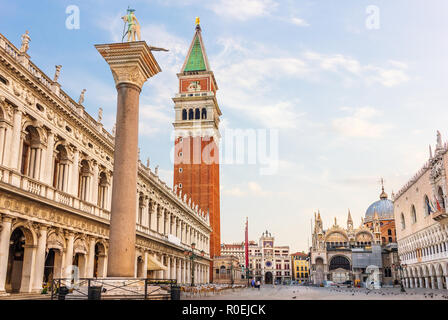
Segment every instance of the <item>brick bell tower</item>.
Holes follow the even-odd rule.
[[[179,80],[179,91],[173,99],[174,103],[175,115],[174,127],[175,135],[174,162],[174,181],[173,185],[177,193],[182,192],[182,196],[187,195],[204,213],[209,215],[212,232],[210,238],[210,257],[220,256],[220,194],[219,171],[219,124],[221,113],[216,97],[216,92],[218,88],[213,72],[210,68],[202,38],[199,18],[196,18],[196,24],[195,33],[186,58],[181,70],[177,75]],[[211,263],[210,268],[210,282],[213,278],[213,267]]]

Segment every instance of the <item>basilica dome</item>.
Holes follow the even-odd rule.
[[[388,199],[388,197],[383,188],[380,196],[380,200],[377,201],[371,204],[368,208],[365,214],[365,222],[368,222],[373,220],[375,212],[377,213],[380,220],[389,220],[394,219],[394,206],[392,201]]]

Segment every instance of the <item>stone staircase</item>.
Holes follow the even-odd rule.
[[[0,295],[0,300],[49,300],[51,299],[51,295],[47,294],[33,293],[11,293],[13,294],[5,295]]]

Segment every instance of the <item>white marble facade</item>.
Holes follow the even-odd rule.
[[[77,266],[80,277],[105,277],[107,273],[108,240],[113,170],[114,136],[104,129],[102,124],[87,113],[82,105],[78,104],[61,89],[59,83],[53,81],[31,62],[27,53],[21,52],[0,33],[0,292],[27,292],[40,291],[45,280],[67,276],[73,264]],[[211,230],[208,216],[181,194],[173,191],[149,168],[139,162],[138,183],[135,200],[138,204],[136,214],[137,226],[135,277],[174,279],[182,283],[189,283],[191,273],[190,260],[184,255],[194,241],[197,251],[203,251],[203,257],[195,261],[195,283],[207,283],[209,278],[209,238]]]

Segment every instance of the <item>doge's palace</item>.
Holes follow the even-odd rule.
[[[53,80],[32,63],[26,49],[21,51],[0,33],[0,293],[41,291],[43,284],[57,278],[70,276],[73,266],[77,267],[81,278],[106,276],[113,167],[114,135],[105,130],[101,122],[101,111],[96,120],[86,112],[83,105],[85,89],[77,102],[62,90],[58,81],[62,66],[57,66]],[[209,240],[211,229],[208,215],[186,196],[169,188],[158,176],[157,169],[153,171],[139,161],[137,187],[135,198],[137,208],[135,276],[162,279],[175,279],[181,283],[190,283],[192,273],[190,260],[185,253],[192,249],[192,242],[202,254],[194,264],[195,283],[209,282]]]

